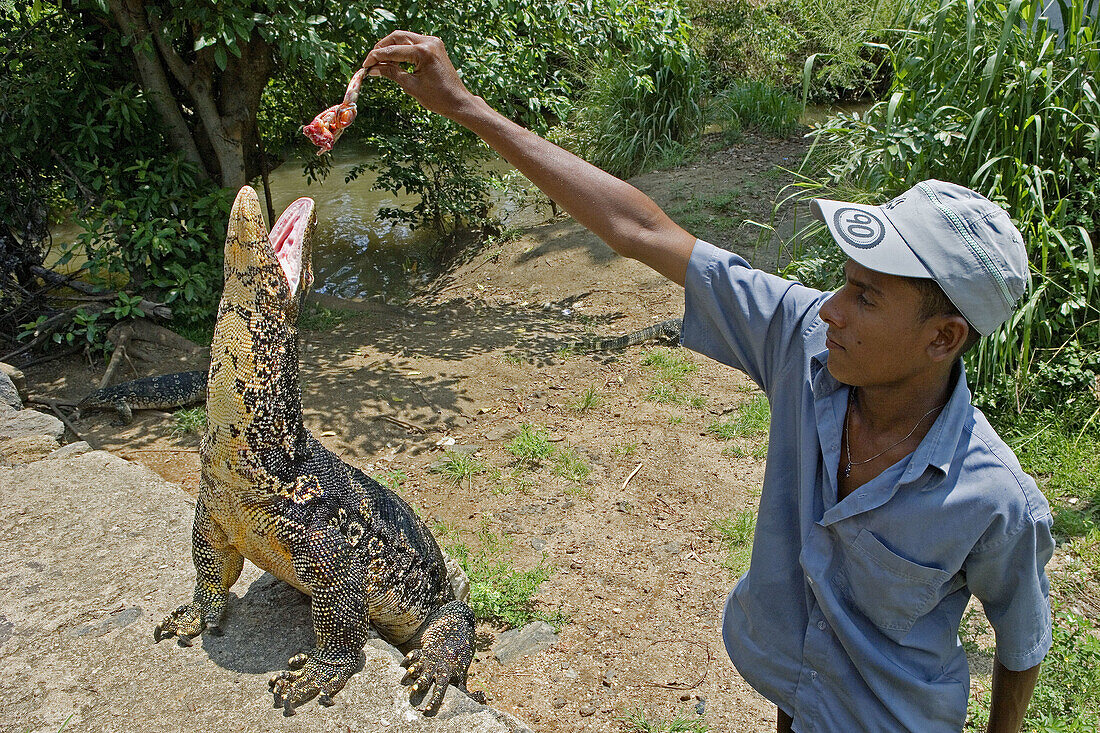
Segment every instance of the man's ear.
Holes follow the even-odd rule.
[[[935,330],[931,341],[928,346],[928,355],[934,362],[939,362],[956,357],[964,344],[969,334],[969,325],[964,317],[953,315],[943,315],[930,320]]]

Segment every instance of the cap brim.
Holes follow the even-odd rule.
[[[932,274],[914,253],[880,207],[821,199],[813,199],[811,203],[812,213],[827,226],[834,240],[844,253],[857,263],[877,272],[908,277],[933,278]]]

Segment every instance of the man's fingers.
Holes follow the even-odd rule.
[[[376,43],[375,49],[396,45],[413,45],[422,41],[429,37],[403,30],[398,30],[391,33]]]
[[[402,88],[411,93],[412,85],[416,80],[416,76],[406,71],[396,64],[383,63],[379,63],[369,68],[367,72],[368,76],[383,76],[399,84]]]
[[[419,67],[424,55],[421,47],[414,45],[393,45],[385,47],[373,49],[367,56],[363,63],[363,68],[370,70],[374,67],[381,64],[394,64],[407,63]]]

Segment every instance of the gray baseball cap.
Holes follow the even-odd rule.
[[[893,275],[934,279],[966,319],[983,335],[989,335],[1010,317],[1029,282],[1029,267],[1022,236],[1001,207],[974,191],[958,185],[935,180],[925,180],[884,205],[874,206],[815,198],[810,205],[815,216],[825,223],[840,248],[853,260],[869,269]]]

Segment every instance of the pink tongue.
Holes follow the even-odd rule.
[[[300,281],[302,262],[303,231],[308,220],[308,215],[313,202],[308,198],[304,197],[295,201],[286,209],[272,228],[269,239],[274,252],[282,267],[292,295],[296,293]]]

